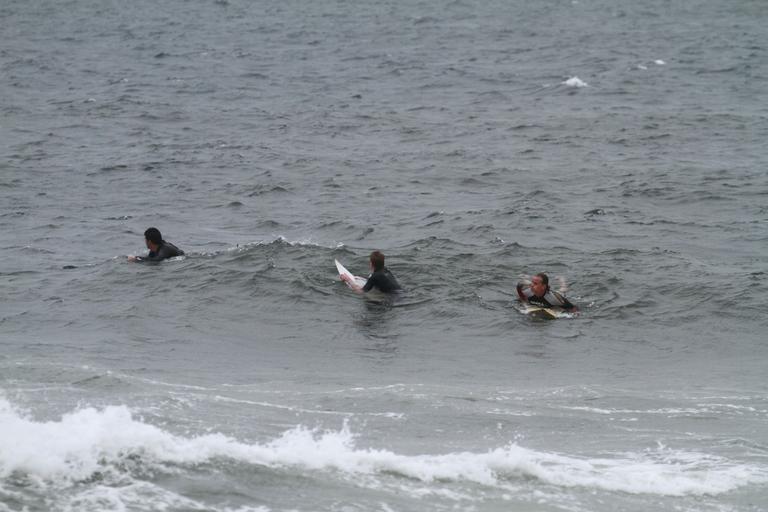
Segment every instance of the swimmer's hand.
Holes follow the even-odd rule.
[[[340,280],[345,282],[349,282],[349,276],[345,274],[341,275],[340,276]]]
[[[127,258],[128,262],[134,262],[138,261],[138,258],[135,256],[128,256]]]

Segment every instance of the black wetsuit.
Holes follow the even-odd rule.
[[[535,296],[528,285],[522,282],[517,284],[517,292],[519,297],[523,302],[527,302],[535,306],[548,307],[556,306],[568,310],[574,309],[576,307],[566,299],[563,295],[548,288],[545,294],[541,297]]]
[[[370,275],[362,291],[368,292],[374,288],[384,293],[391,293],[402,290],[401,289],[400,285],[390,271],[385,266],[382,270],[376,271]]]
[[[150,251],[146,257],[138,257],[136,261],[153,262],[158,262],[165,259],[184,255],[184,252],[171,243],[162,240],[157,250],[158,251]]]

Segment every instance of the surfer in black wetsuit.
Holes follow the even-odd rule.
[[[144,232],[146,246],[150,251],[147,256],[129,256],[129,261],[142,262],[158,262],[168,258],[185,255],[183,251],[179,249],[174,245],[164,240],[160,232],[157,228],[151,227]]]
[[[566,299],[564,295],[550,289],[548,276],[544,273],[539,273],[531,278],[530,282],[519,282],[517,285],[517,292],[521,301],[526,302],[532,305],[543,307],[551,307],[555,306],[569,311],[577,309],[574,305]]]
[[[358,292],[368,292],[374,289],[384,293],[393,293],[402,290],[394,276],[384,264],[385,260],[385,256],[379,251],[373,251],[370,256],[370,267],[372,272],[364,286],[360,286],[346,276],[342,275],[341,279],[347,282],[352,289]]]

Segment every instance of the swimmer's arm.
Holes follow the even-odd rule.
[[[128,262],[136,262],[140,263],[147,262],[151,262],[153,263],[162,261],[164,258],[158,255],[151,255],[146,256],[128,256]]]
[[[578,308],[568,300],[565,296],[558,292],[553,292],[553,294],[560,304],[559,305],[563,310],[567,311],[574,312],[578,311]]]

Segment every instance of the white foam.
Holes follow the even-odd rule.
[[[745,485],[768,482],[768,467],[733,462],[704,454],[675,451],[664,447],[637,454],[617,454],[613,457],[587,458],[537,451],[511,444],[482,453],[461,452],[433,455],[401,455],[387,450],[355,447],[355,438],[346,424],[339,431],[321,431],[299,427],[287,431],[272,442],[247,444],[217,433],[191,437],[177,436],[134,418],[126,406],[81,409],[61,417],[60,421],[37,422],[18,413],[7,401],[0,399],[0,479],[19,471],[40,484],[69,485],[98,473],[124,474],[126,465],[134,464],[155,471],[178,471],[180,466],[197,464],[214,459],[230,459],[242,463],[278,467],[294,466],[310,470],[329,470],[378,479],[399,475],[438,486],[428,492],[445,492],[444,482],[465,481],[503,488],[516,479],[536,479],[545,484],[561,487],[582,487],[602,490],[670,496],[721,494]]]
[[[663,60],[659,59],[654,61],[655,64],[661,66],[665,65],[667,63]]]
[[[567,85],[565,86],[572,87],[581,88],[588,87],[588,84],[580,79],[576,76],[574,76],[562,82],[562,84]]]
[[[56,503],[56,508],[64,512],[79,512],[85,510],[104,510],[117,511],[140,510],[201,510],[206,509],[204,504],[190,499],[145,482],[133,482],[126,485],[117,486],[101,485],[81,489],[76,495],[63,497]]]

